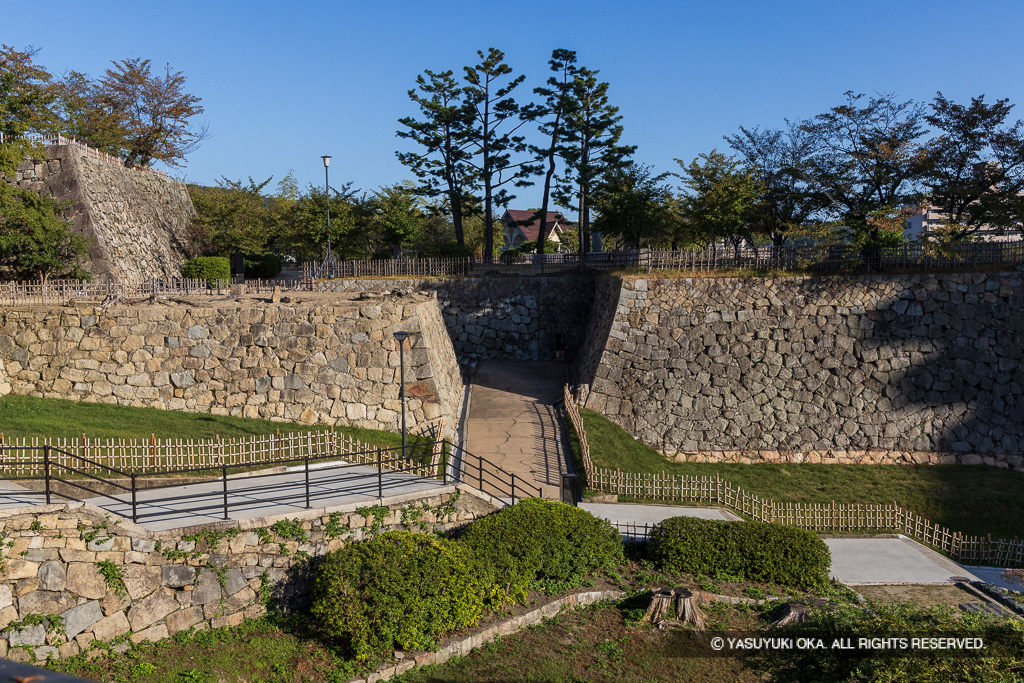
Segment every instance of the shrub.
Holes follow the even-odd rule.
[[[188,279],[204,279],[211,287],[218,280],[229,282],[231,278],[229,258],[223,257],[198,257],[186,261],[181,268],[182,277]]]
[[[794,586],[815,586],[827,583],[831,557],[827,545],[811,531],[775,524],[756,522],[729,522],[688,517],[674,517],[657,524],[651,532],[648,551],[655,562],[663,568],[694,574],[728,573],[742,576],[747,579]]]
[[[488,564],[510,598],[524,602],[527,589],[534,587],[553,592],[581,585],[588,574],[595,570],[613,566],[623,559],[622,547],[617,533],[609,523],[581,509],[554,501],[528,499],[472,523],[458,541],[471,547],[476,556]]]
[[[268,252],[263,254],[248,254],[244,256],[245,268],[245,274],[247,278],[262,279],[271,279],[276,277],[281,271],[283,265],[281,259],[273,253]]]
[[[499,596],[495,591],[493,580],[467,547],[446,539],[415,533],[395,531],[346,547],[328,555],[319,568],[312,587],[312,614],[329,634],[339,639],[357,659],[364,660],[373,654],[398,649],[428,649],[433,646],[435,637],[449,630],[471,626],[478,621],[486,605]]]

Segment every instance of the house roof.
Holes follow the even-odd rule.
[[[530,210],[519,210],[507,209],[502,219],[516,223],[528,241],[537,241],[540,231],[540,218],[533,218],[537,212]],[[546,218],[549,236],[557,224],[560,231],[570,224],[561,213],[556,211],[548,211]],[[532,221],[524,224],[523,221]]]

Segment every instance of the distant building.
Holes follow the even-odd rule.
[[[536,211],[507,209],[500,219],[504,230],[506,248],[517,248],[524,242],[535,242],[539,237],[541,222]],[[562,244],[562,237],[567,229],[571,228],[572,224],[559,212],[549,211],[547,215],[547,239],[560,245]]]

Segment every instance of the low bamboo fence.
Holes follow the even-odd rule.
[[[951,530],[893,502],[889,503],[783,503],[751,493],[719,476],[696,476],[661,473],[641,473],[593,466],[576,396],[565,386],[566,411],[580,441],[586,487],[597,492],[665,502],[694,502],[724,507],[756,521],[778,523],[819,532],[894,532],[903,534],[946,553],[955,560],[962,563],[998,566],[1024,566],[1024,539],[994,539],[990,536],[970,536]]]
[[[0,477],[41,477],[44,473],[42,450],[46,445],[54,448],[50,455],[51,461],[59,467],[72,467],[84,473],[101,477],[110,476],[107,467],[126,472],[153,474],[210,467],[258,467],[269,462],[294,460],[336,458],[356,464],[381,465],[388,469],[411,471],[421,476],[436,477],[442,459],[444,422],[440,420],[420,425],[409,433],[432,440],[430,458],[422,457],[408,464],[396,460],[401,454],[400,449],[381,449],[333,429],[298,433],[252,435],[245,437],[206,440],[173,438],[121,439],[90,438],[85,435],[73,438],[34,437],[8,438],[0,432]],[[409,446],[411,452],[418,454],[414,446]]]

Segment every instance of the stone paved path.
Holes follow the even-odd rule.
[[[560,428],[555,403],[561,398],[565,381],[564,366],[557,362],[507,361],[483,361],[473,379],[470,407],[466,428],[465,449],[475,455],[489,459],[506,472],[527,480],[540,489],[544,498],[558,498],[560,489]]]

